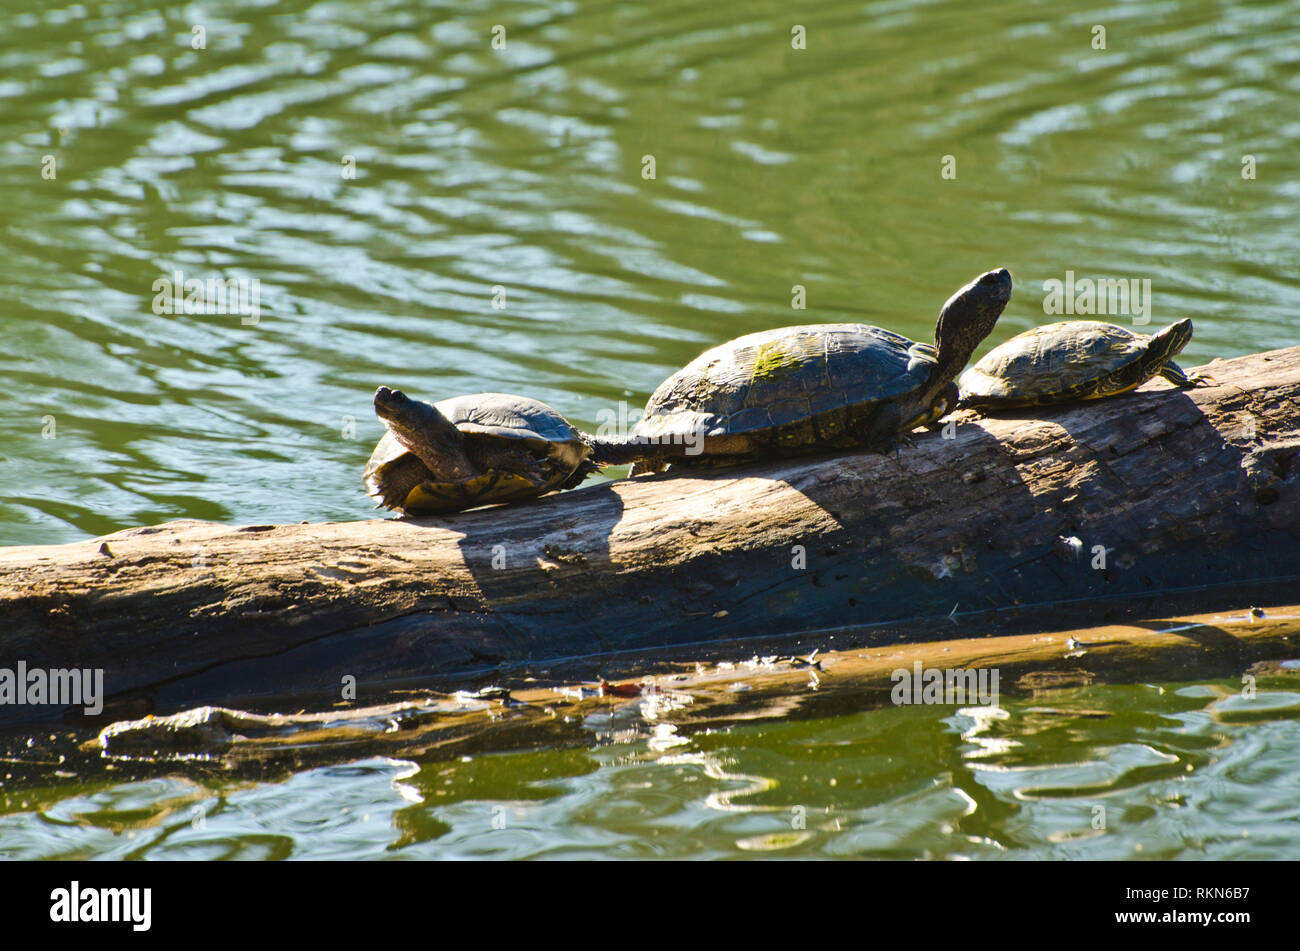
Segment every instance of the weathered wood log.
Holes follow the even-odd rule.
[[[1113,400],[984,418],[963,412],[895,457],[866,454],[810,457],[732,469],[639,478],[590,487],[524,504],[426,519],[241,527],[189,521],[129,530],[84,543],[0,549],[0,667],[102,668],[108,694],[138,699],[132,713],[271,696],[337,696],[344,677],[366,686],[420,683],[527,659],[539,667],[570,655],[852,628],[863,643],[1006,632],[1019,624],[1055,629],[1086,614],[1088,622],[1237,606],[1245,599],[1291,603],[1300,583],[1300,347],[1212,363],[1203,369],[1217,381],[1210,387],[1179,391],[1160,381]],[[0,704],[0,720],[29,719],[51,710]],[[903,623],[950,615],[953,623],[936,626]]]

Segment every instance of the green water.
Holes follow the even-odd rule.
[[[1043,281],[1076,276],[1151,281],[1150,328],[1187,315],[1197,327],[1183,365],[1299,342],[1300,4],[1288,3],[829,2],[799,13],[787,3],[369,2],[208,3],[159,11],[125,0],[64,6],[0,3],[0,273],[4,411],[0,415],[0,544],[59,542],[179,517],[250,523],[370,518],[359,472],[381,430],[369,402],[381,382],[429,399],[485,389],[546,399],[586,429],[626,401],[634,413],[661,379],[712,343],[781,324],[860,319],[927,339],[944,298],[981,270],[1009,266],[1018,288],[992,342],[1044,320]],[[176,801],[197,801],[189,780],[110,787],[89,796],[43,802],[39,821],[11,799],[0,854],[135,855],[94,816],[140,809],[139,855],[382,854],[401,841],[415,854],[725,854],[789,827],[787,794],[733,793],[760,779],[808,804],[807,834],[786,851],[801,854],[1130,854],[1150,839],[1150,854],[1300,854],[1300,829],[1273,789],[1300,756],[1290,717],[1227,730],[1167,712],[1153,689],[1112,687],[1089,701],[1127,714],[1033,732],[1033,767],[1017,781],[969,763],[950,711],[897,711],[742,728],[664,756],[606,746],[425,768],[376,763],[305,773],[286,784],[225,791],[203,832],[161,836]],[[259,315],[154,313],[154,282],[178,270],[190,278],[258,280]],[[1018,783],[1113,788],[1125,831],[1074,843],[1090,793],[1023,801]],[[475,829],[491,805],[522,800],[520,820],[481,839]],[[1237,808],[1262,814],[1257,834],[1217,810],[1225,783]],[[793,26],[805,27],[807,49],[792,49]],[[793,286],[806,288],[806,309],[792,308]]]
[[[826,719],[779,721],[684,737],[665,727],[623,719],[590,721],[591,748],[480,756],[449,762],[370,760],[300,773],[285,781],[215,787],[184,776],[126,783],[9,791],[0,820],[0,856],[12,858],[686,858],[747,857],[1067,859],[1296,858],[1300,850],[1300,805],[1295,794],[1300,751],[1296,738],[1300,691],[1263,691],[1251,702],[1232,695],[1238,684],[1214,681],[1187,685],[1142,685],[1056,692],[1049,700],[1003,700],[1001,708],[893,708]]]

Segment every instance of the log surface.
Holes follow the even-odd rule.
[[[1300,566],[1300,352],[1300,347],[1210,363],[1214,386],[1181,391],[1155,380],[1133,394],[1092,403],[1015,412],[992,418],[958,413],[945,431],[923,433],[896,457],[865,454],[808,457],[730,469],[622,480],[514,505],[437,518],[237,527],[185,520],[71,544],[0,548],[0,666],[102,668],[109,695],[129,696],[160,712],[257,696],[338,695],[340,679],[351,674],[363,685],[416,682],[529,658],[540,665],[571,655],[814,632],[953,615],[955,624],[908,629],[907,639],[997,634],[1009,609],[1056,629],[1085,609],[1096,624],[1122,613],[1230,609],[1257,590],[1295,594]],[[0,705],[0,722],[39,716],[33,708]]]

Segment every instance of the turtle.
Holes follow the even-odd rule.
[[[622,457],[635,456],[633,474],[664,469],[665,465],[708,466],[731,465],[762,458],[799,455],[816,450],[866,448],[886,453],[895,447],[896,435],[933,422],[957,405],[958,390],[953,382],[981,341],[992,331],[1012,292],[1012,278],[1004,267],[980,275],[951,296],[939,313],[933,346],[875,326],[851,323],[783,327],[743,336],[708,350],[670,377],[655,390],[631,435],[613,454]]]
[[[1183,388],[1212,383],[1210,378],[1197,373],[1187,374],[1172,360],[1192,338],[1193,321],[1183,318],[1151,335],[1139,334],[1114,324],[1082,320],[1058,322],[1032,328],[1001,343],[959,376],[960,407],[978,409],[1012,408],[1104,398],[1132,390],[1157,375]]]
[[[380,385],[374,396],[375,411],[387,427],[367,463],[363,478],[369,494],[381,505],[408,515],[442,514],[491,503],[516,501],[575,486],[601,466],[592,457],[592,442],[551,406],[528,397],[497,393],[483,393],[456,397],[432,404],[409,397],[400,390]]]

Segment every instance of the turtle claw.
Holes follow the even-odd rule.
[[[1158,374],[1181,389],[1193,388],[1200,386],[1212,386],[1217,385],[1217,381],[1211,376],[1197,372],[1186,372],[1168,366]]]
[[[901,451],[900,446],[905,445],[910,449],[916,447],[916,443],[909,433],[905,432],[900,432],[895,434],[891,442],[896,460],[901,459]]]
[[[910,447],[916,444],[904,434],[898,433],[868,445],[871,450],[883,456],[894,455],[895,459],[901,458],[901,444],[905,442]]]

